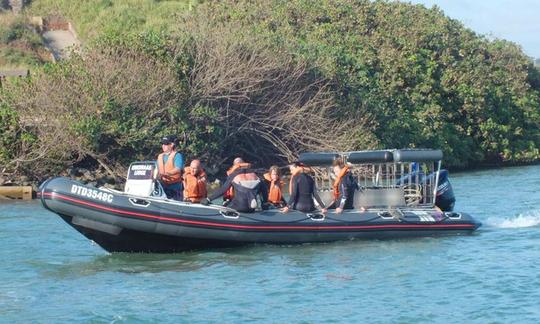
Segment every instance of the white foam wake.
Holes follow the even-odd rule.
[[[530,211],[523,214],[519,214],[518,216],[506,218],[501,220],[502,219],[488,219],[488,223],[493,226],[500,228],[522,228],[531,227],[535,226],[540,225],[540,210],[533,210],[535,211]]]

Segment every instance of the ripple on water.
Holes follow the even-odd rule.
[[[506,217],[502,219],[499,217],[488,218],[487,223],[490,225],[495,227],[507,229],[522,228],[538,226],[540,225],[540,210],[533,210],[523,213],[525,214],[520,214],[514,217]]]

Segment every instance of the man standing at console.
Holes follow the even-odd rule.
[[[168,198],[181,201],[183,198],[182,173],[184,163],[182,154],[176,151],[176,147],[178,143],[176,136],[172,135],[162,137],[161,141],[163,153],[159,154],[157,159],[158,171],[158,178],[161,183]]]

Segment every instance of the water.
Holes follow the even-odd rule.
[[[474,215],[485,224],[475,235],[467,236],[376,241],[357,241],[297,246],[259,246],[218,251],[163,255],[125,254],[110,255],[78,234],[56,216],[42,209],[38,203],[9,203],[0,205],[0,322],[115,322],[287,322],[297,323],[320,322],[401,322],[405,323],[436,322],[441,323],[540,322],[540,165],[456,174],[451,177],[458,200],[457,209]]]

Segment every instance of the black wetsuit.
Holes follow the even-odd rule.
[[[264,183],[259,179],[259,184],[253,188],[247,188],[233,181],[237,175],[242,174],[254,173],[252,169],[243,168],[237,170],[230,174],[222,187],[217,190],[210,196],[207,198],[211,201],[220,197],[232,186],[234,189],[234,195],[231,201],[227,206],[241,212],[254,212],[255,210],[250,203],[255,200],[258,194],[260,196],[263,208],[266,208],[267,204],[267,195],[268,197],[267,189]]]
[[[304,212],[310,212],[316,210],[313,200],[314,197],[319,205],[324,209],[324,204],[320,198],[316,190],[315,183],[312,177],[304,173],[300,173],[293,178],[291,189],[291,193],[288,204],[290,208]]]
[[[356,190],[358,189],[358,185],[351,173],[352,172],[347,172],[341,179],[339,186],[339,190],[340,194],[338,198],[332,202],[332,204],[327,208],[332,209],[338,208],[347,209],[353,209],[355,189]]]

